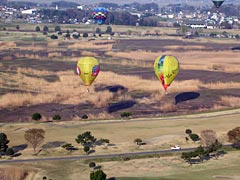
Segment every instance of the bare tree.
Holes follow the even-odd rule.
[[[227,133],[229,141],[233,143],[235,145],[233,146],[240,147],[240,127],[237,127],[231,130]]]
[[[205,130],[201,131],[200,136],[201,134],[201,138],[202,144],[206,146],[207,147],[208,147],[216,142],[217,138],[216,136],[216,132],[212,130],[208,129],[209,130]]]
[[[33,148],[34,152],[35,153],[36,153],[36,149],[43,141],[45,137],[44,138],[45,132],[43,129],[39,129],[33,128],[34,129],[30,129],[26,131],[25,130],[25,134],[24,136],[27,142],[31,144]]]

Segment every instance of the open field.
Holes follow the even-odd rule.
[[[110,143],[107,147],[103,145],[96,146],[94,154],[105,154],[167,149],[174,144],[178,144],[182,147],[196,147],[200,143],[185,142],[185,129],[190,128],[195,133],[199,134],[201,130],[208,129],[212,129],[217,132],[217,136],[222,143],[227,143],[226,132],[237,125],[239,120],[239,114],[217,116],[220,113],[211,113],[209,114],[173,117],[158,119],[142,119],[142,121],[137,121],[111,122],[103,121],[97,122],[79,122],[73,121],[69,122],[49,123],[10,123],[1,124],[0,132],[6,133],[10,142],[9,146],[16,148],[21,155],[14,159],[38,158],[32,155],[32,148],[24,143],[23,135],[26,130],[30,128],[43,128],[46,132],[46,137],[43,146],[43,150],[39,153],[38,157],[49,157],[84,154],[81,147],[74,140],[77,135],[85,131],[90,131],[97,139],[106,138],[110,139]],[[164,157],[166,156],[157,156],[153,158],[123,160],[108,161],[96,160],[97,165],[101,166],[105,173],[110,177],[120,177],[116,180],[140,179],[153,180],[172,180],[195,179],[200,180],[203,176],[205,180],[216,179],[229,179],[238,180],[239,176],[239,163],[240,157],[238,151],[231,151],[226,154],[217,160],[213,159],[203,163],[191,166],[187,164],[178,156]],[[16,170],[20,175],[25,171],[29,172],[33,180],[46,176],[53,179],[63,180],[67,179],[72,180],[76,179],[87,180],[91,171],[88,165],[89,161],[76,160],[75,161],[42,162],[0,165],[0,170],[18,166]],[[57,142],[55,141],[72,143],[76,147],[81,149],[70,153],[57,146],[47,147],[48,142]],[[133,143],[134,138],[141,138],[147,144],[140,147]]]
[[[60,114],[63,120],[80,120],[83,114],[87,114],[90,119],[101,119],[118,118],[123,111],[131,111],[134,117],[152,117],[181,114],[232,108],[240,107],[240,72],[239,52],[230,50],[239,44],[239,40],[213,39],[206,38],[186,39],[179,37],[168,36],[174,29],[160,29],[160,31],[167,31],[158,37],[151,37],[132,35],[114,36],[112,40],[108,39],[108,35],[94,38],[66,39],[62,36],[57,40],[52,40],[47,36],[34,31],[35,25],[22,25],[21,31],[15,31],[13,25],[9,26],[10,31],[0,31],[0,73],[0,122],[25,121],[31,121],[31,114],[38,111],[44,116],[44,120],[50,120],[54,114]],[[155,58],[163,54],[171,54],[177,57],[180,63],[180,73],[169,88],[169,94],[165,96],[160,83],[154,75],[152,66]],[[77,61],[80,56],[94,56],[99,59],[101,66],[101,72],[91,87],[91,94],[85,93],[86,89],[80,79],[76,76],[75,69]],[[64,26],[61,28],[84,30],[93,26]],[[121,32],[133,27],[113,26],[114,30]],[[139,29],[147,31],[151,29],[144,27]],[[53,29],[54,25],[48,25]]]
[[[108,178],[112,177],[116,177],[117,180],[183,180],[187,179],[202,180],[202,178],[209,180],[216,180],[220,179],[225,180],[239,180],[240,175],[239,170],[240,167],[238,163],[240,159],[239,152],[231,152],[216,160],[208,161],[201,164],[190,166],[184,163],[178,156],[168,157],[163,157],[144,159],[138,159],[126,161],[98,162],[97,161],[97,165],[102,166],[102,168],[106,173]],[[80,161],[66,161],[50,162],[46,162],[15,164],[10,165],[6,166],[0,165],[0,168],[5,167],[3,168],[9,167],[10,168],[16,166],[21,167],[28,168],[32,170],[39,171],[33,176],[33,180],[41,179],[41,177],[46,176],[52,179],[65,180],[67,179],[72,180],[79,179],[84,180],[88,180],[91,170],[88,166],[87,162],[79,160]]]
[[[20,151],[22,156],[15,158],[21,158],[32,157],[32,148],[29,146],[25,147],[24,132],[28,129],[33,128],[43,128],[46,132],[45,143],[58,141],[72,143],[73,145],[82,149],[81,145],[78,145],[75,141],[76,136],[86,131],[91,131],[94,136],[98,139],[105,138],[110,139],[110,144],[107,148],[103,145],[97,146],[95,148],[96,152],[93,154],[100,154],[119,153],[150,150],[169,149],[172,145],[177,144],[181,145],[181,147],[196,147],[199,143],[187,142],[185,140],[185,129],[190,128],[195,133],[200,134],[201,131],[205,129],[212,129],[217,132],[217,135],[221,143],[228,143],[226,133],[237,125],[239,120],[239,110],[231,111],[238,114],[228,115],[221,115],[217,112],[204,116],[202,114],[189,116],[188,115],[157,119],[143,118],[141,121],[125,120],[126,121],[116,120],[112,122],[107,120],[91,122],[93,121],[78,122],[74,121],[60,122],[36,123],[9,123],[1,124],[0,131],[6,133],[10,141],[10,147],[16,147],[22,144],[24,148]],[[59,156],[68,154],[65,150],[57,146],[57,147],[44,149],[40,154],[41,157],[49,156],[50,157],[58,155]],[[144,146],[138,147],[132,141],[137,138],[141,138],[148,145]],[[79,151],[74,151],[71,155],[79,155],[85,153],[81,150]]]

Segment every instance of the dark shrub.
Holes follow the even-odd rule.
[[[36,112],[37,113],[32,114],[32,119],[37,121],[41,119],[42,117],[40,113]]]
[[[121,115],[122,118],[128,118],[133,115],[132,114],[131,112],[122,112]]]
[[[84,119],[88,119],[88,116],[85,114],[80,118]]]
[[[190,138],[194,141],[196,141],[200,140],[199,136],[196,134],[189,134]]]
[[[55,120],[61,120],[61,116],[59,114],[55,114],[52,119]]]

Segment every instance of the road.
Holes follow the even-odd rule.
[[[15,163],[33,162],[42,161],[56,161],[69,160],[73,160],[92,159],[106,159],[116,157],[129,157],[139,155],[150,155],[161,154],[177,152],[179,153],[182,152],[186,152],[195,150],[197,148],[183,148],[185,149],[177,150],[163,150],[153,151],[137,152],[129,153],[115,154],[97,155],[92,155],[78,156],[74,156],[56,157],[43,158],[27,159],[22,159],[4,160],[0,160],[0,164]],[[224,147],[231,146],[233,145],[231,144],[225,144]]]
[[[178,150],[163,150],[153,151],[139,152],[127,153],[115,154],[97,155],[92,155],[78,156],[74,156],[56,157],[43,158],[27,159],[22,159],[4,160],[0,160],[0,164],[7,163],[21,163],[28,162],[45,161],[54,161],[69,160],[73,160],[90,159],[106,159],[116,157],[129,157],[139,155],[147,155],[162,154],[176,152],[185,152],[194,150],[196,148],[184,148],[186,149]]]

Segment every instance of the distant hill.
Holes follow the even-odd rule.
[[[211,0],[116,0],[118,1],[114,0],[64,0],[67,1],[72,2],[80,4],[97,4],[101,2],[105,2],[123,4],[127,4],[135,2],[142,3],[149,3],[153,2],[158,4],[160,5],[164,5],[172,3],[179,3],[194,4],[198,5],[209,4],[211,3]],[[224,4],[228,3],[239,4],[240,6],[240,0],[225,0]],[[58,0],[38,0],[39,3],[49,3],[49,4]],[[17,1],[22,1],[35,2],[36,4],[36,0],[14,0]],[[10,1],[14,1],[12,0],[7,0]]]

